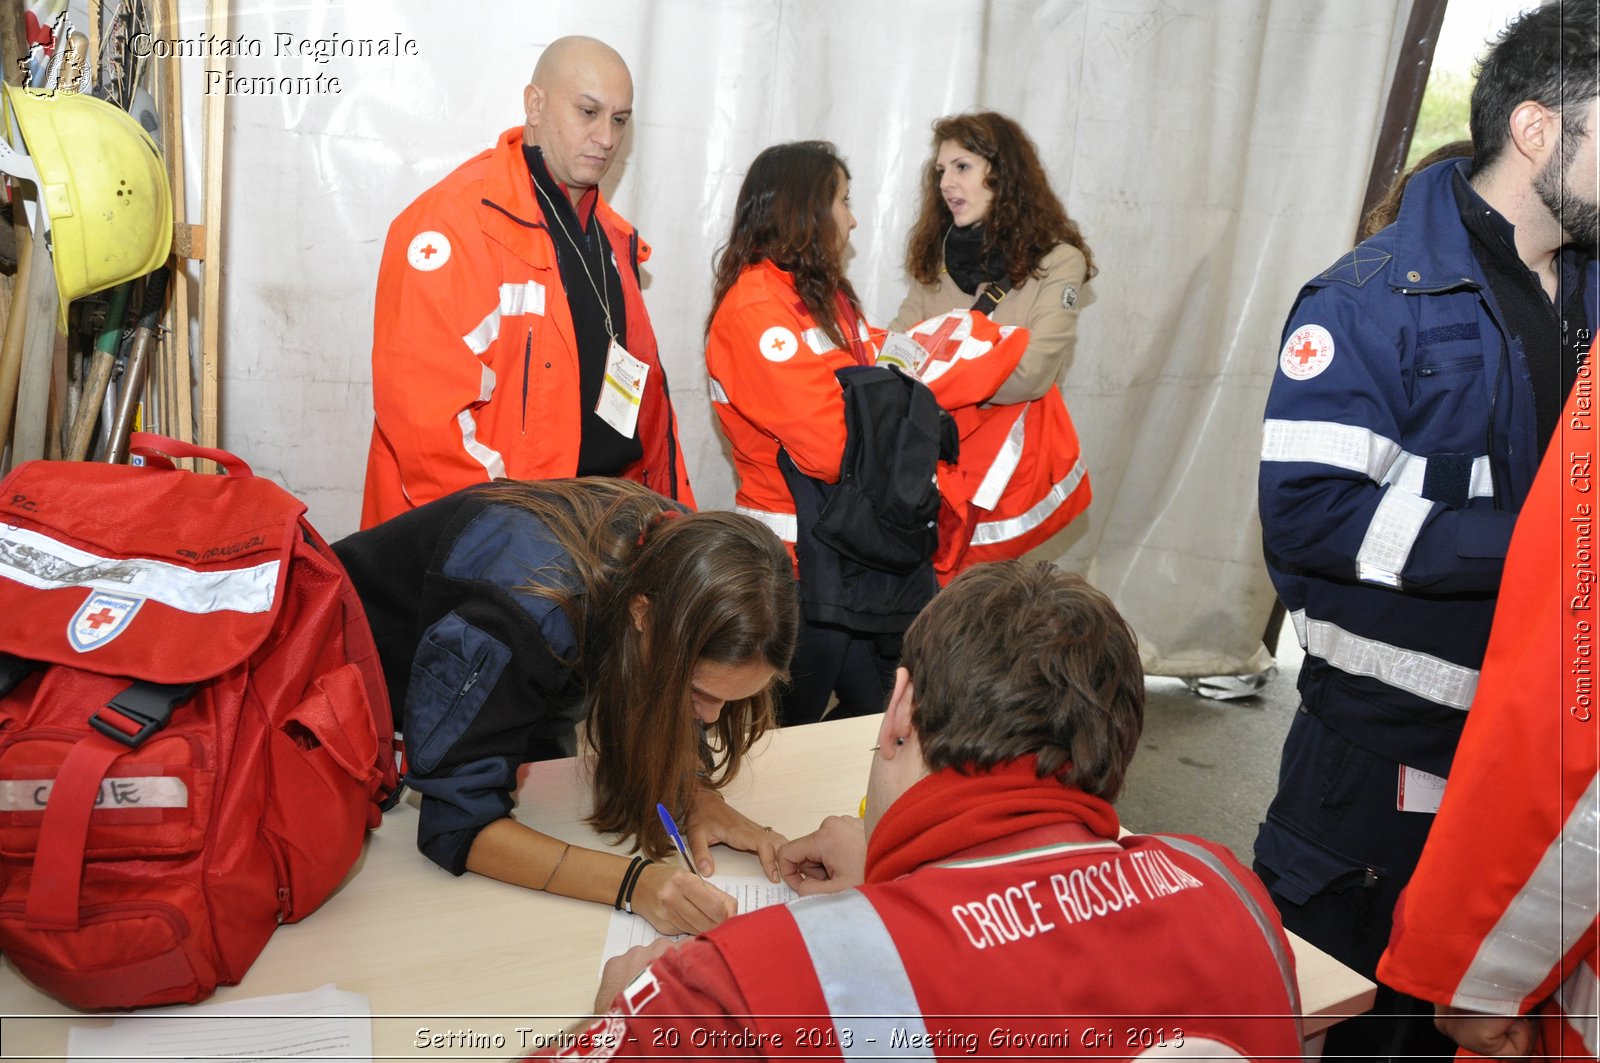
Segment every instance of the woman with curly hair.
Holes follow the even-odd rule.
[[[735,913],[734,900],[691,871],[657,861],[674,851],[655,809],[660,801],[677,816],[702,871],[710,874],[713,842],[758,853],[772,880],[777,881],[776,848],[785,840],[732,809],[718,792],[773,720],[774,689],[793,653],[798,615],[790,562],[780,542],[756,521],[727,512],[683,513],[677,504],[629,480],[585,478],[541,481],[501,481],[465,488],[341,540],[333,548],[348,569],[369,618],[397,720],[406,738],[406,784],[420,794],[417,845],[424,854],[455,875],[468,871],[539,890],[608,904],[642,915],[664,933],[701,932]],[[567,844],[511,817],[520,764],[574,755],[577,725],[587,722],[583,732],[593,753],[593,826],[644,851],[633,859]]]
[[[798,534],[795,503],[779,467],[780,449],[803,475],[829,483],[839,481],[846,430],[843,393],[834,371],[849,366],[874,364],[878,350],[842,264],[854,220],[849,207],[849,172],[832,145],[819,140],[770,146],[755,158],[739,190],[730,235],[716,263],[712,309],[707,322],[706,358],[713,404],[731,448],[738,478],[736,509],[765,523],[793,550]],[[895,659],[880,652],[874,640],[826,625],[803,620],[789,688],[781,703],[780,720],[784,725],[820,720],[833,692],[840,698],[832,717],[881,711],[892,684]]]
[[[933,124],[933,154],[924,167],[920,211],[909,237],[905,263],[913,286],[890,328],[903,331],[953,310],[970,308],[987,313],[996,324],[1026,327],[1028,344],[1016,368],[985,403],[953,410],[962,436],[960,468],[971,498],[953,500],[965,508],[964,535],[943,537],[938,564],[944,580],[974,563],[1020,556],[1064,527],[1089,503],[1090,489],[1077,438],[1056,382],[1074,350],[1079,310],[1090,300],[1085,283],[1096,273],[1093,256],[1079,228],[1052,190],[1034,144],[1014,120],[993,111],[943,117]]]

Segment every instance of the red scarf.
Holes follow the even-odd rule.
[[[1080,824],[1101,838],[1116,839],[1120,821],[1109,802],[1062,784],[1053,777],[1038,779],[1035,757],[1030,755],[969,776],[947,768],[920,780],[890,806],[870,834],[865,878],[871,883],[891,880],[984,842],[1035,829],[1067,824]]]

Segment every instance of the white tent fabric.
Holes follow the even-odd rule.
[[[628,59],[635,79],[635,118],[604,191],[654,247],[645,289],[679,411],[686,458],[702,507],[732,505],[732,468],[706,398],[701,342],[713,260],[748,160],[774,141],[818,137],[834,141],[851,163],[856,230],[850,272],[873,321],[887,321],[904,293],[903,250],[934,117],[988,107],[1016,116],[1037,140],[1056,188],[1086,234],[1101,268],[1063,384],[1091,469],[1096,499],[1084,517],[1043,550],[1108,592],[1138,630],[1150,672],[1201,676],[1259,670],[1271,662],[1259,640],[1273,597],[1261,563],[1254,487],[1260,416],[1284,318],[1299,285],[1349,246],[1408,0],[802,0],[544,0],[526,5],[469,0],[348,0],[342,3],[235,5],[230,83],[205,83],[196,59],[184,64],[190,160],[198,161],[200,103],[205,93],[228,92],[220,442],[309,502],[312,518],[330,538],[355,529],[371,418],[369,355],[374,278],[388,222],[417,193],[521,119],[521,90],[543,45],[577,32],[604,38]],[[262,80],[321,76],[321,91],[261,94]],[[182,48],[204,47],[197,3],[183,3]]]

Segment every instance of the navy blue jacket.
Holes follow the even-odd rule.
[[[577,644],[569,617],[550,599],[525,589],[536,572],[541,585],[574,586],[572,559],[536,516],[512,504],[486,502],[477,485],[459,491],[339,541],[333,547],[350,572],[368,614],[406,741],[406,783],[422,795],[417,846],[439,865],[459,876],[478,830],[510,813],[519,764],[573,755],[576,727],[583,712],[582,685],[571,667]]]
[[[1268,397],[1259,480],[1260,512],[1267,566],[1308,654],[1299,680],[1306,708],[1355,744],[1397,761],[1445,776],[1477,681],[1512,526],[1539,465],[1531,378],[1520,342],[1509,331],[1472,249],[1453,188],[1457,160],[1433,165],[1410,181],[1396,222],[1354,249],[1303,288],[1288,318],[1278,368]],[[1589,321],[1596,321],[1597,271],[1592,265],[1584,278]]]

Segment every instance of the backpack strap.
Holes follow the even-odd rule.
[[[999,303],[1004,299],[1011,289],[1012,285],[1008,278],[1003,280],[986,282],[980,285],[977,298],[970,308],[973,312],[979,312],[990,315]]]
[[[134,749],[156,731],[166,726],[174,709],[192,696],[197,684],[158,684],[137,679],[90,717],[87,723],[101,734]],[[104,709],[116,710],[114,716],[102,717]]]
[[[95,732],[78,741],[64,758],[47,801],[41,823],[25,914],[25,925],[31,929],[73,930],[79,927],[79,905],[89,824],[102,781],[113,762],[167,724],[174,709],[193,694],[194,685],[165,685],[136,680],[88,719]],[[105,709],[115,710],[113,715],[101,716]]]

